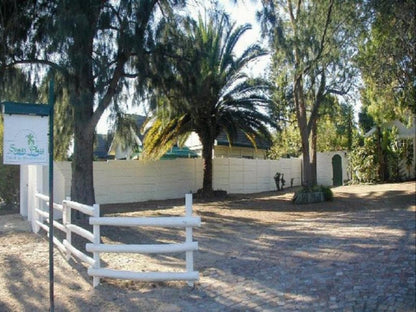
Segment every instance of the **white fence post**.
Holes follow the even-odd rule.
[[[66,225],[71,224],[72,220],[71,215],[71,208],[67,203],[66,201],[63,201],[63,221],[64,225],[66,228],[66,240],[71,246],[72,242],[72,234],[70,228]],[[67,248],[67,249],[66,257],[68,261],[71,257],[71,251]],[[66,200],[70,200],[70,197],[66,197]]]
[[[186,217],[192,217],[192,194],[185,194],[185,197]],[[194,268],[193,267],[193,251],[186,251],[186,270],[188,273],[193,272]],[[186,238],[185,242],[188,243],[192,243],[193,230],[192,226],[188,226],[187,228],[186,226]],[[195,286],[193,281],[188,281],[187,284],[191,287]]]
[[[35,196],[34,195],[35,201],[35,206],[33,210],[32,211],[32,229],[34,233],[38,233],[40,229],[40,227],[37,223],[37,221],[41,222],[38,212],[36,211],[38,207],[40,208],[42,206],[41,201],[41,199]],[[40,192],[35,192],[35,194]]]
[[[93,227],[93,234],[94,238],[93,243],[97,245],[101,244],[100,243],[100,225],[98,224],[94,224]],[[100,269],[100,255],[98,251],[94,251],[93,253],[93,257],[94,261],[93,269]],[[100,216],[100,208],[99,204],[94,204],[93,206],[94,210],[93,217],[99,218]],[[93,276],[93,286],[94,288],[99,285],[100,281],[100,277],[98,276]]]

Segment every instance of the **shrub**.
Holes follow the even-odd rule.
[[[3,202],[6,204],[6,208],[14,206],[18,204],[19,200],[19,184],[20,176],[19,166],[3,165],[0,161],[0,203]]]
[[[330,187],[321,186],[320,188],[324,195],[325,201],[332,201],[334,196],[333,197],[333,193],[331,189],[330,188]]]
[[[322,197],[319,201],[319,197],[315,197],[311,198],[311,196],[303,196],[304,194],[311,193],[322,193],[324,201],[332,201],[333,199],[333,193],[330,187],[322,186],[323,185],[319,186],[314,186],[311,188],[305,188],[305,187],[295,192],[292,202],[297,203],[310,203],[315,202],[322,201]],[[306,197],[307,198],[308,198],[312,201],[305,202]]]

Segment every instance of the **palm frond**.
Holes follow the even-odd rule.
[[[164,155],[173,145],[177,143],[178,139],[185,134],[189,132],[189,125],[186,124],[189,122],[189,116],[185,115],[180,116],[173,118],[166,122],[160,118],[156,118],[153,123],[149,130],[145,134],[144,142],[143,159],[152,160],[158,159]]]

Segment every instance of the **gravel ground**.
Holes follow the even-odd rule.
[[[232,195],[221,201],[194,204],[194,213],[202,217],[202,227],[194,230],[194,239],[199,242],[199,251],[195,253],[195,269],[200,272],[200,279],[192,289],[184,282],[149,283],[104,279],[95,290],[84,265],[73,259],[66,261],[64,256],[55,249],[55,311],[305,311],[415,311],[415,182],[396,184],[345,186],[333,189],[335,196],[334,202],[299,206],[290,203],[291,190],[247,195]],[[0,216],[0,311],[47,311],[49,306],[48,243],[46,234],[31,234],[29,224],[16,214]],[[142,271],[184,270],[184,255],[151,255],[141,256],[102,254],[103,264],[111,268]],[[103,242],[144,243],[184,241],[183,230],[120,228],[102,227]],[[184,200],[172,200],[124,205],[102,206],[102,215],[143,216],[167,216],[184,214]],[[78,241],[81,247],[84,242]]]

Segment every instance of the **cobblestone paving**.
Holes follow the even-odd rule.
[[[161,311],[165,312],[228,311],[387,311],[410,312],[416,310],[415,293],[416,248],[415,243],[415,183],[394,185],[366,187],[346,187],[335,190],[336,196],[335,202],[305,206],[292,206],[289,195],[264,194],[252,199],[239,198],[229,201],[194,205],[195,213],[201,216],[203,223],[201,228],[194,231],[194,237],[199,243],[199,250],[195,255],[195,269],[200,272],[200,279],[192,289],[182,282],[156,283],[143,283],[106,280],[94,290],[85,267],[72,261],[69,265],[59,253],[55,251],[56,271],[56,311]],[[4,232],[0,239],[0,311],[44,311],[48,301],[47,284],[35,284],[47,278],[47,243],[45,239],[30,233],[9,234]],[[156,230],[145,238],[143,233],[135,233],[130,230],[108,233],[104,229],[103,234],[134,241],[139,237],[154,241],[162,234]],[[184,207],[180,206],[157,210],[158,215],[168,215],[182,213]],[[156,260],[173,260],[173,268],[183,269],[183,258],[167,256]],[[183,232],[179,234],[168,239],[183,238]],[[144,269],[145,261],[141,260],[140,267]]]
[[[256,240],[241,236],[252,241],[246,248],[224,256],[216,263],[215,268],[205,269],[197,290],[213,300],[208,305],[202,296],[200,307],[205,307],[207,311],[415,311],[415,225],[414,212],[397,210],[393,213],[389,211],[362,211],[354,213],[335,213],[311,219],[299,219],[265,227]],[[231,241],[229,250],[233,250]]]
[[[202,217],[203,223],[201,229],[195,231],[195,238],[199,243],[200,249],[195,257],[196,268],[200,271],[201,278],[193,290],[181,289],[165,289],[163,294],[159,288],[149,292],[146,298],[159,300],[159,311],[374,311],[415,311],[415,195],[393,190],[377,193],[377,187],[373,187],[369,193],[359,195],[339,192],[334,202],[303,208],[299,206],[295,208],[278,197],[276,202],[268,200],[249,201],[239,200],[212,206],[195,205],[196,213]],[[371,196],[372,200],[367,200],[365,196]]]

